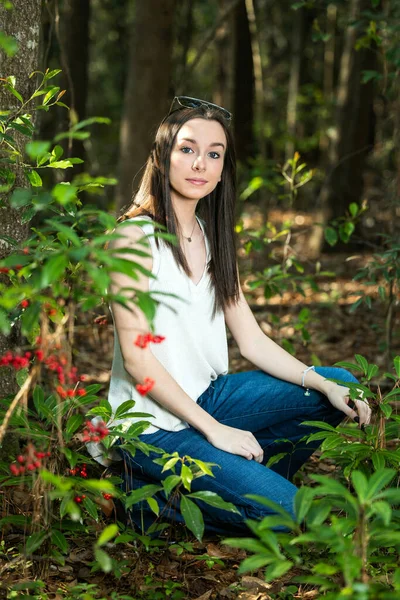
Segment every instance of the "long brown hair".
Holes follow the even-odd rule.
[[[179,227],[171,199],[169,177],[171,153],[179,130],[189,120],[196,118],[218,121],[225,131],[227,143],[221,180],[213,191],[198,202],[196,213],[205,221],[211,256],[208,266],[212,286],[215,293],[214,314],[239,299],[239,287],[237,277],[235,231],[236,171],[236,160],[232,133],[228,127],[228,123],[217,109],[202,106],[197,108],[184,108],[174,111],[161,122],[139,187],[130,206],[117,220],[122,221],[138,216],[149,215],[155,222],[163,225],[169,233],[176,235]],[[178,265],[190,276],[191,272],[184,254],[179,244],[176,246],[165,240],[156,239],[156,244],[163,243],[169,247]]]

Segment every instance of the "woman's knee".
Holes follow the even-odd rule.
[[[316,367],[317,373],[328,379],[334,379],[344,384],[348,382],[351,383],[358,383],[357,378],[349,371],[343,368],[339,367]]]

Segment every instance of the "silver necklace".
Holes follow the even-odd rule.
[[[189,243],[190,241],[191,243],[193,234],[197,221],[196,219],[191,233],[189,237],[185,236],[182,234],[184,238],[188,240]]]

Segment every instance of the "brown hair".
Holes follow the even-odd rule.
[[[184,108],[174,111],[162,121],[157,131],[154,144],[149,156],[139,188],[134,197],[133,202],[117,221],[123,221],[136,216],[148,215],[157,223],[162,224],[169,233],[176,235],[179,225],[172,205],[169,179],[170,157],[179,129],[188,121],[195,118],[214,120],[220,123],[226,135],[227,143],[221,180],[213,191],[198,202],[196,213],[205,221],[211,256],[208,269],[215,294],[214,313],[239,299],[239,287],[237,277],[235,233],[236,162],[233,137],[226,120],[217,109],[202,106],[197,108]],[[176,246],[167,241],[156,238],[156,244],[163,243],[169,246],[178,265],[190,276],[190,269],[180,245]]]

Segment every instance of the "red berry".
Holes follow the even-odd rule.
[[[13,475],[19,475],[19,471],[20,473],[18,466],[14,464],[11,464],[10,466],[10,470]]]
[[[37,358],[40,362],[43,361],[44,357],[44,352],[41,350],[37,350],[36,349],[35,354]]]
[[[86,395],[86,390],[82,389],[78,389],[77,391],[77,395],[82,397]]]
[[[80,496],[76,496],[74,499],[74,500],[76,503],[80,503],[82,502],[82,498]]]
[[[34,464],[31,464],[31,463],[27,465],[27,469],[30,471],[31,471],[35,470],[36,466],[35,468]]]
[[[21,464],[23,464],[24,463],[26,459],[24,455],[19,455],[16,460]]]
[[[21,301],[21,304],[22,308],[25,308],[29,306],[29,301],[25,299]]]

